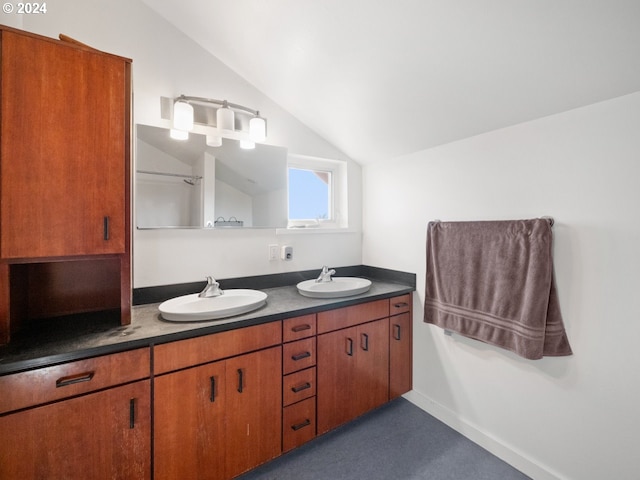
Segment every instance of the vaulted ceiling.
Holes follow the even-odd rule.
[[[145,3],[325,139],[360,163],[391,158],[640,90],[640,0],[177,0],[143,0]]]

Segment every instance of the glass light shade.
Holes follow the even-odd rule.
[[[264,118],[256,116],[251,118],[249,124],[249,136],[252,142],[262,142],[266,140],[266,122]]]
[[[249,140],[245,140],[243,139],[241,140],[240,141],[240,148],[245,149],[254,149],[255,147],[255,142]]]
[[[187,131],[187,132],[192,130],[194,126],[194,111],[193,106],[188,103],[184,101],[178,101],[174,103],[173,114],[173,128],[180,130]]]
[[[170,130],[170,136],[172,139],[179,140],[187,140],[189,137],[189,133],[188,131],[180,130],[174,128]]]
[[[217,128],[221,130],[233,131],[235,128],[234,122],[235,118],[234,112],[229,108],[223,106],[217,110],[216,115],[217,124]]]
[[[215,135],[206,135],[206,145],[212,147],[220,147],[222,144],[222,137]]]

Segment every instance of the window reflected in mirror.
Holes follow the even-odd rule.
[[[332,177],[331,172],[289,167],[288,171],[289,177],[289,220],[331,220],[331,183]]]

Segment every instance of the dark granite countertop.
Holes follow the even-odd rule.
[[[106,354],[229,330],[283,319],[401,295],[415,290],[415,285],[392,282],[371,278],[373,283],[369,291],[356,296],[332,299],[318,299],[301,296],[294,285],[262,289],[268,296],[266,305],[252,312],[226,319],[197,322],[168,322],[159,317],[158,303],[133,306],[131,324],[122,326],[119,322],[119,312],[103,312],[77,315],[30,322],[29,326],[12,337],[11,343],[0,347],[0,375]]]

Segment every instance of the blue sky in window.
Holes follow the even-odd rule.
[[[328,214],[328,199],[329,189],[328,185],[317,176],[314,171],[294,168],[289,168],[289,218],[293,220],[297,220],[323,218],[327,218]]]

